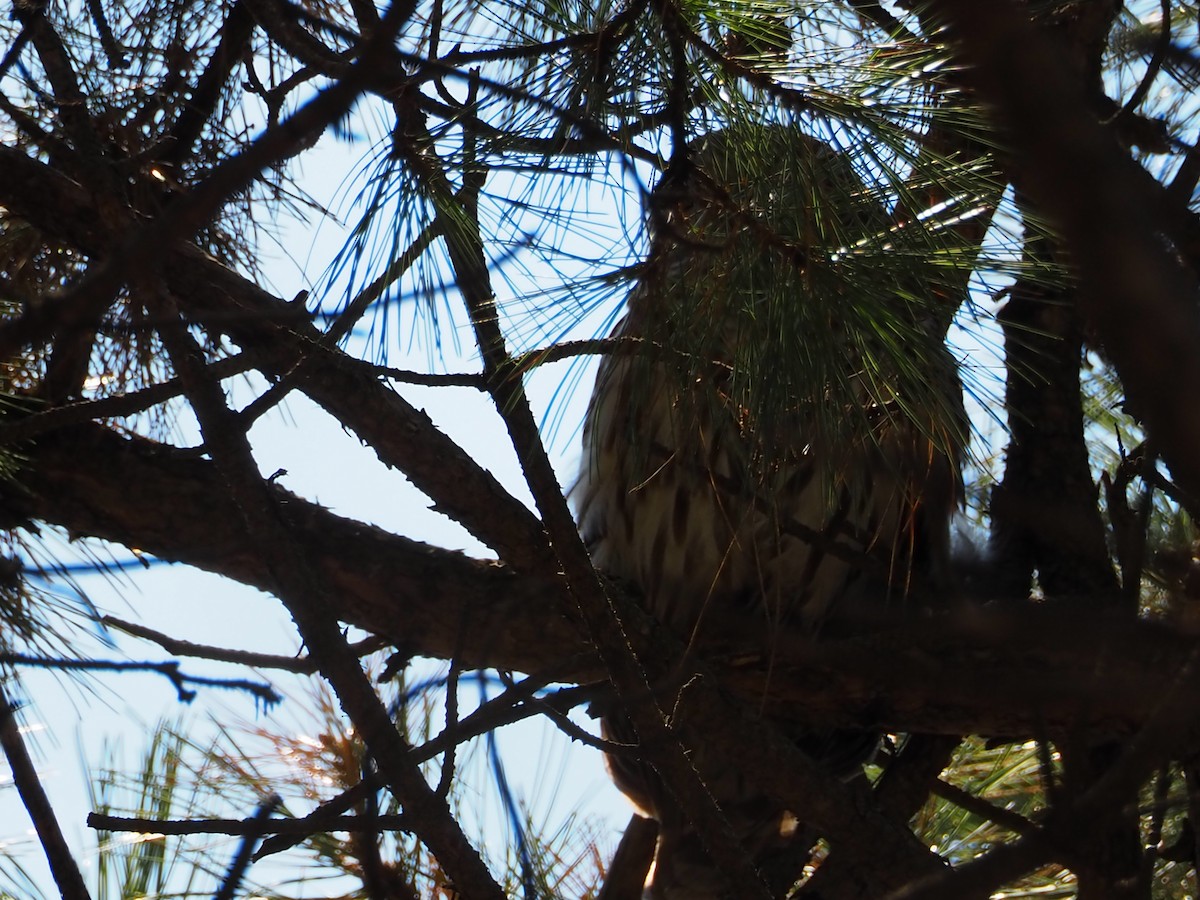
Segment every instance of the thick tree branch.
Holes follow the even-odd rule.
[[[843,727],[880,725],[894,731],[1019,736],[1076,729],[1100,737],[1133,733],[1145,721],[1147,701],[1168,686],[1194,644],[1194,638],[1155,624],[1110,620],[1074,610],[1029,607],[879,623],[876,633],[851,639],[811,641],[799,635],[781,635],[774,657],[769,696],[761,696],[766,660],[761,658],[761,623],[711,620],[709,634],[723,641],[713,649],[713,665],[734,659],[723,679],[773,716]],[[556,575],[518,574],[507,566],[422,544],[335,514],[274,486],[293,542],[317,567],[336,598],[340,618],[392,641],[408,652],[460,661],[464,665],[534,672],[560,667],[560,680],[602,680],[605,670],[564,612],[563,585]],[[65,429],[24,448],[27,462],[17,482],[0,484],[0,507],[8,524],[28,519],[57,524],[76,536],[94,536],[139,548],[163,559],[190,564],[265,590],[272,587],[262,560],[224,525],[236,515],[212,464],[137,437],[124,437],[97,425]],[[626,622],[634,645],[645,649],[654,629],[644,615]]]
[[[450,659],[461,642],[464,664],[490,666],[489,657],[502,667],[534,672],[545,667],[545,640],[555,640],[565,657],[586,649],[555,609],[562,590],[557,577],[516,577],[510,568],[409,540],[340,516],[274,486],[295,543],[314,562],[336,598],[342,619],[386,636],[411,651]],[[0,483],[0,505],[6,522],[13,525],[23,518],[58,524],[77,535],[91,535],[138,548],[168,561],[187,563],[270,592],[273,584],[262,560],[226,526],[237,516],[213,464],[140,437],[124,437],[99,425],[64,428],[21,448],[29,463],[16,482]],[[521,614],[521,606],[528,606],[533,615]]]
[[[1179,414],[1200,394],[1200,324],[1196,317],[1196,284],[1160,236],[1172,230],[1156,207],[1156,199],[1145,186],[1148,177],[1093,117],[1087,97],[1055,46],[1008,3],[979,4],[966,0],[936,0],[935,6],[954,27],[962,61],[971,67],[968,78],[992,105],[1030,200],[1059,227],[1082,279],[1077,302],[1117,368],[1127,392],[1130,410],[1143,420],[1180,485],[1192,499],[1200,496],[1200,417]]]
[[[443,799],[432,791],[417,765],[408,758],[409,748],[341,632],[328,588],[318,570],[290,539],[277,495],[258,470],[247,437],[226,402],[219,383],[206,378],[201,348],[187,330],[172,300],[163,298],[156,310],[163,319],[158,332],[185,385],[208,449],[235,513],[228,525],[263,559],[275,594],[284,603],[324,677],[328,681],[392,793],[414,820],[414,829],[450,877],[471,898],[502,900],[504,895]],[[380,33],[389,35],[398,22],[390,10]],[[247,843],[239,855],[248,865],[251,848]]]
[[[254,27],[254,23],[245,3],[240,0],[235,1],[220,28],[220,40],[204,70],[197,80],[167,138],[163,161],[178,167],[190,158],[205,128],[218,108],[221,97],[232,74],[248,46]]]
[[[772,697],[761,696],[766,660],[758,667],[742,653],[729,649],[738,664],[721,676],[768,715],[826,724],[931,732],[1033,734],[1042,728],[1062,734],[1089,728],[1099,735],[1134,731],[1146,721],[1146,700],[1171,681],[1192,650],[1193,641],[1150,626],[1124,622],[1118,627],[1052,610],[1022,610],[896,625],[872,637],[814,645],[800,638],[779,646],[771,676]],[[339,616],[400,641],[411,651],[456,657],[468,664],[537,669],[570,650],[587,653],[574,625],[560,616],[562,586],[417,544],[336,516],[274,487],[292,544],[317,567],[338,600]],[[120,539],[111,526],[124,518],[125,538],[150,551],[178,559],[207,559],[217,570],[267,587],[269,576],[261,559],[231,538],[223,524],[234,516],[211,463],[173,454],[142,439],[126,439],[94,426],[43,438],[32,450],[22,491],[2,497],[11,514],[16,502],[56,514],[40,516],[75,530]],[[693,685],[687,693],[699,712],[684,717],[711,747],[757,760],[769,743],[743,747],[740,741],[758,739],[737,711]],[[805,799],[813,821],[835,833],[862,833],[857,811],[864,804],[830,797],[816,806],[813,793],[792,747],[775,744],[763,772],[786,771],[799,780],[785,791]],[[1174,741],[1195,732],[1200,716],[1200,698],[1177,693],[1169,726]],[[652,627],[623,607],[635,644],[644,651],[654,637]],[[896,872],[918,864],[896,835],[894,852],[911,860]],[[579,677],[601,677],[602,666],[578,667]],[[733,640],[737,623],[722,623],[717,632]],[[80,452],[93,463],[84,471],[77,465]],[[754,633],[745,642],[757,647],[761,637]]]
[[[257,351],[256,364],[271,378],[282,378],[304,361],[307,374],[298,388],[371,446],[386,465],[400,469],[435,502],[435,508],[461,523],[509,563],[524,570],[540,569],[550,558],[539,521],[486,471],[436,428],[428,416],[379,381],[375,368],[321,345],[321,332],[302,322],[304,311],[270,294],[192,246],[170,250],[162,275],[188,314],[229,335],[245,348]],[[17,150],[0,146],[0,203],[42,230],[88,253],[104,253],[111,239],[81,186]],[[33,315],[34,320],[45,318],[47,327],[73,328],[72,312],[48,308]]]
[[[579,624],[605,665],[605,670],[637,731],[648,761],[658,771],[729,880],[747,897],[768,896],[766,888],[741,847],[738,838],[694,766],[648,683],[661,672],[651,673],[632,648],[620,614],[594,570],[549,461],[520,376],[512,367],[490,282],[475,202],[487,172],[468,172],[462,198],[453,191],[429,135],[417,120],[404,123],[409,130],[396,142],[430,198],[471,320],[491,396],[503,419],[536,504],[544,520],[572,608],[577,611]],[[466,135],[473,147],[475,135]]]

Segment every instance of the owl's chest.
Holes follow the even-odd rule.
[[[744,416],[714,384],[698,382],[680,389],[627,361],[616,360],[604,368],[585,424],[583,472],[574,492],[582,532],[599,567],[636,585],[657,617],[683,631],[690,630],[713,603],[762,609],[771,617],[789,615],[816,622],[863,572],[848,557],[866,554],[885,531],[896,531],[900,503],[879,503],[879,490],[851,490],[849,483],[838,485],[829,460],[805,446],[803,434],[795,434],[795,451],[778,459],[767,472],[755,471]],[[834,543],[848,551],[840,555],[829,551]]]

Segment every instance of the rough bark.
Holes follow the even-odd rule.
[[[781,636],[770,661],[762,657],[759,626],[741,620],[712,623],[723,642],[710,650],[711,663],[727,670],[724,679],[765,712],[832,726],[877,726],[894,731],[1022,737],[1048,732],[1113,736],[1134,733],[1153,711],[1147,701],[1170,687],[1192,652],[1192,638],[1164,626],[1078,614],[1077,610],[1030,607],[965,612],[934,618],[899,618],[874,634],[850,639],[813,641],[799,634]],[[341,619],[391,640],[408,653],[455,659],[464,666],[554,673],[563,680],[600,680],[604,670],[563,603],[561,580],[551,573],[517,573],[504,564],[426,545],[338,515],[275,486],[285,509],[290,536],[336,594]],[[18,480],[4,484],[0,501],[8,525],[30,520],[57,524],[73,536],[92,536],[139,548],[163,559],[196,566],[267,591],[272,587],[267,565],[226,525],[237,514],[212,463],[138,437],[122,436],[100,425],[83,425],[45,435],[22,449],[26,462]],[[662,647],[654,625],[628,603],[621,613],[640,652]],[[770,696],[760,697],[766,667],[772,668]]]

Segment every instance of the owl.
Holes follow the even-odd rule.
[[[793,125],[727,127],[693,143],[650,197],[651,249],[613,337],[634,339],[601,363],[584,426],[581,474],[572,492],[581,531],[598,569],[628,584],[658,620],[698,647],[706,645],[705,623],[737,617],[760,628],[765,648],[776,629],[852,627],[916,597],[945,576],[951,520],[961,495],[961,462],[967,431],[957,366],[944,341],[953,310],[936,295],[938,280],[920,223],[896,224],[870,172],[857,169],[849,156]],[[660,825],[648,897],[718,898],[721,882],[698,839],[651,768],[625,756],[608,761],[617,786]],[[706,784],[761,870],[793,848],[804,810],[790,810],[751,787],[734,765]],[[877,740],[871,732],[815,732],[785,721],[776,723],[802,747],[842,775],[855,771]],[[603,730],[615,740],[636,744],[636,734],[618,708],[604,715]]]

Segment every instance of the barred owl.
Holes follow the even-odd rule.
[[[614,335],[645,339],[646,351],[609,356],[602,363],[585,423],[582,471],[573,493],[581,530],[598,568],[633,585],[653,614],[687,639],[702,631],[706,611],[739,612],[763,621],[764,642],[780,623],[815,630],[842,607],[861,612],[906,600],[914,583],[937,576],[947,556],[949,523],[960,490],[959,461],[965,429],[957,371],[943,340],[950,313],[939,316],[929,298],[927,247],[899,230],[844,156],[794,128],[763,127],[717,132],[691,146],[688,174],[652,195],[652,252]],[[613,780],[661,826],[650,897],[714,898],[720,882],[699,842],[649,768],[612,758]],[[735,770],[708,785],[758,866],[766,867],[789,840],[786,822],[803,816],[748,788]],[[816,735],[778,723],[808,751],[835,758],[864,735]],[[633,738],[628,721],[616,710],[605,717],[605,731],[619,739]],[[853,552],[828,553],[831,541]]]

